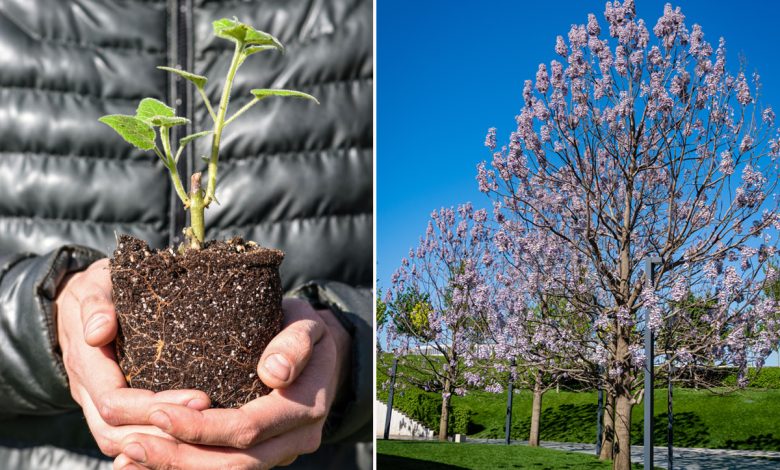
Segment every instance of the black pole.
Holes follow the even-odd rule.
[[[673,470],[673,398],[672,375],[672,364],[669,365],[668,380],[668,391],[667,402],[668,412],[667,445],[668,449],[667,462],[667,466],[668,470]]]
[[[392,415],[392,410],[394,395],[394,389],[397,366],[398,359],[394,357],[391,373],[391,377],[390,386],[387,404],[386,418],[384,432],[384,438],[386,441],[389,437],[389,434]]]
[[[645,345],[644,390],[644,444],[643,448],[644,460],[644,469],[654,469],[653,441],[654,388],[654,333],[650,327],[649,320],[649,313],[646,307],[644,341]],[[655,266],[661,263],[660,257],[650,257],[646,259],[646,280],[648,289],[654,289],[655,281]]]
[[[596,451],[596,455],[599,456],[601,452],[602,447],[603,421],[603,390],[600,384],[599,386],[598,391],[597,423],[597,432]]]
[[[505,423],[505,444],[509,446],[511,439],[511,426],[512,418],[513,396],[513,376],[514,368],[516,364],[514,359],[512,359],[511,364],[511,368],[509,376],[508,392],[507,403],[506,418]]]

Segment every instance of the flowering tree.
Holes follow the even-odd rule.
[[[471,204],[463,204],[456,209],[446,208],[433,212],[425,234],[416,249],[411,250],[391,279],[391,287],[385,298],[389,320],[386,324],[388,347],[396,351],[400,360],[406,360],[407,366],[434,378],[442,399],[439,439],[446,440],[451,394],[465,394],[464,364],[463,358],[481,336],[485,325],[492,320],[486,312],[474,309],[486,294],[486,285],[483,281],[484,267],[491,264],[489,237],[486,226],[487,212],[483,210],[474,210]]]
[[[642,332],[647,326],[671,339],[667,354],[657,360],[683,367],[696,357],[710,357],[717,363],[733,364],[744,372],[751,361],[759,366],[778,341],[777,302],[761,293],[767,280],[765,265],[775,252],[780,221],[776,194],[780,143],[773,110],[758,105],[760,86],[757,74],[749,81],[743,72],[734,75],[726,71],[725,41],[714,50],[697,24],[688,31],[680,9],[667,5],[652,30],[655,41],[643,20],[636,18],[633,1],[607,3],[604,14],[609,34],[605,38],[595,15],[589,15],[587,24],[572,26],[567,41],[558,36],[554,50],[561,58],[539,66],[535,82],[525,81],[522,108],[507,147],[496,149],[496,129],[489,130],[486,145],[494,152],[492,162],[478,167],[479,188],[493,197],[499,229],[495,239],[498,250],[520,243],[531,232],[544,232],[573,254],[566,275],[547,280],[566,295],[574,315],[593,315],[589,340],[577,343],[576,358],[602,367],[614,407],[614,466],[628,470],[631,408],[641,400]],[[671,308],[688,294],[715,302],[699,320],[690,322],[689,309]],[[648,285],[641,261],[652,255],[661,259],[653,286]]]
[[[492,295],[481,299],[486,303],[480,309],[493,311],[500,321],[489,324],[493,348],[476,350],[479,359],[499,360],[498,364],[506,364],[512,361],[517,365],[512,372],[515,383],[533,390],[533,396],[529,445],[538,445],[543,394],[558,383],[560,379],[572,379],[578,382],[595,386],[599,381],[598,366],[587,357],[583,358],[579,352],[588,349],[593,340],[590,326],[594,320],[591,310],[579,310],[584,302],[572,303],[568,297],[573,291],[582,296],[590,294],[583,275],[585,266],[577,261],[577,257],[551,234],[536,230],[526,232],[511,243],[503,229],[495,235],[495,246],[499,254],[494,263],[495,278],[491,287]],[[499,215],[499,221],[504,228],[512,223]],[[477,384],[485,380],[485,375],[472,377]],[[562,285],[568,285],[571,289],[563,290]]]

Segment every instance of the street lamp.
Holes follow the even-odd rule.
[[[513,406],[513,395],[514,375],[516,364],[515,358],[512,358],[511,362],[511,366],[509,376],[508,390],[507,405],[505,425],[505,444],[509,446],[511,439],[512,408]]]
[[[650,469],[654,468],[653,463],[654,459],[653,450],[653,415],[654,395],[653,391],[654,379],[654,334],[650,326],[649,317],[646,313],[644,338],[645,348],[644,393],[644,445],[643,449],[644,459],[644,469]],[[662,263],[661,257],[648,257],[645,261],[646,265],[645,272],[647,288],[655,290],[655,268]]]
[[[394,389],[398,360],[396,356],[393,360],[393,366],[392,364],[390,387],[388,397],[386,414],[386,418],[384,432],[384,438],[386,441],[389,437],[390,425],[391,425],[392,411],[394,396]]]

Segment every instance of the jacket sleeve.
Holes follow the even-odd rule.
[[[327,307],[334,313],[351,337],[352,341],[352,349],[351,374],[343,392],[343,400],[333,406],[326,422],[323,439],[323,443],[370,441],[372,437],[373,389],[373,294],[369,288],[355,288],[339,282],[311,282],[293,290],[286,296],[306,299],[316,308]]]
[[[54,302],[59,284],[67,274],[84,269],[104,255],[89,248],[77,246],[64,246],[42,256],[27,254],[0,254],[0,417],[54,414],[77,407],[69,392],[68,383],[57,340]]]

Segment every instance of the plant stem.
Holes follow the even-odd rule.
[[[238,41],[236,45],[233,58],[227,74],[222,96],[220,102],[217,116],[214,125],[214,132],[212,140],[211,153],[208,168],[208,181],[206,193],[203,203],[204,208],[208,206],[214,198],[215,192],[220,141],[231,91],[236,72],[240,64],[244,46],[243,42]]]
[[[213,121],[217,121],[217,117],[214,112],[210,101],[203,88],[201,87],[197,87],[198,90],[204,102],[211,117]]]
[[[234,120],[249,109],[260,100],[256,99],[258,98],[253,98],[252,100],[241,108],[232,116],[224,122],[224,128],[228,125]]]
[[[168,167],[171,178],[175,189],[177,194],[183,203],[185,208],[189,208],[191,205],[191,201],[186,192],[181,181],[175,162]]]
[[[199,249],[205,238],[205,229],[204,218],[205,206],[203,197],[203,193],[201,189],[201,173],[197,172],[192,175],[190,185],[190,207],[189,207],[191,218],[191,237],[188,236],[191,248]]]
[[[184,204],[185,208],[189,207],[190,201],[184,188],[179,175],[175,159],[171,155],[169,128],[165,127],[160,127],[160,133],[164,151],[164,156],[160,155],[166,167],[169,171],[171,179],[177,194]],[[158,153],[159,156],[159,151],[155,148]]]

